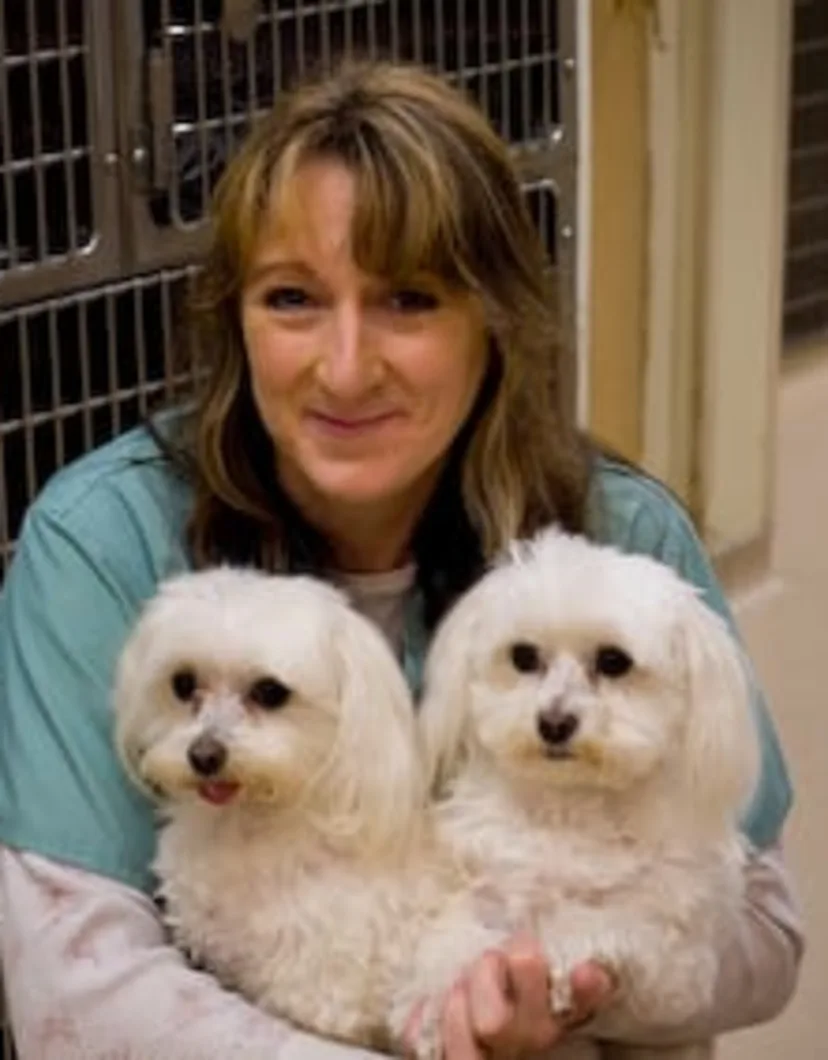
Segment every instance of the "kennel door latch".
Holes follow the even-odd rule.
[[[171,63],[169,53],[163,48],[150,48],[147,59],[147,96],[150,129],[149,144],[148,175],[152,189],[158,191],[167,189],[171,178],[174,111]]]

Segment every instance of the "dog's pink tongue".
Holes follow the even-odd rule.
[[[232,800],[239,790],[240,784],[229,781],[204,781],[198,788],[199,795],[205,800],[215,805],[222,805]]]

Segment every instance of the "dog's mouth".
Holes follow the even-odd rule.
[[[200,798],[213,805],[220,806],[225,805],[234,799],[241,789],[241,785],[237,781],[223,780],[203,780],[198,784],[196,789]]]
[[[544,745],[543,750],[545,758],[554,761],[569,761],[573,760],[577,757],[573,749],[568,746],[554,746]]]
[[[542,745],[542,754],[544,759],[549,762],[562,763],[570,762],[594,769],[602,768],[606,763],[606,756],[602,747],[597,741],[586,738],[581,738],[565,744],[555,745]]]

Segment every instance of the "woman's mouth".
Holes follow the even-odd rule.
[[[363,436],[382,429],[391,422],[398,419],[398,413],[391,412],[362,416],[344,417],[332,415],[326,413],[312,412],[307,415],[315,428],[328,435],[344,438]]]

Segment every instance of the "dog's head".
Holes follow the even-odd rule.
[[[626,791],[660,772],[676,797],[691,800],[697,815],[734,816],[748,798],[757,777],[757,742],[744,659],[726,625],[674,571],[651,558],[632,555],[549,530],[532,541],[519,545],[460,600],[438,630],[427,661],[425,694],[420,716],[431,782],[437,787],[458,773],[469,760],[482,757],[513,776],[518,771],[544,785]]]
[[[331,834],[359,834],[383,842],[402,833],[421,803],[423,787],[410,694],[396,660],[377,629],[353,610],[337,590],[309,577],[270,576],[254,572],[222,568],[178,576],[166,582],[142,613],[120,656],[114,691],[117,746],[128,771],[138,783],[164,801],[199,798],[214,804],[249,802],[287,808],[303,807]]]

